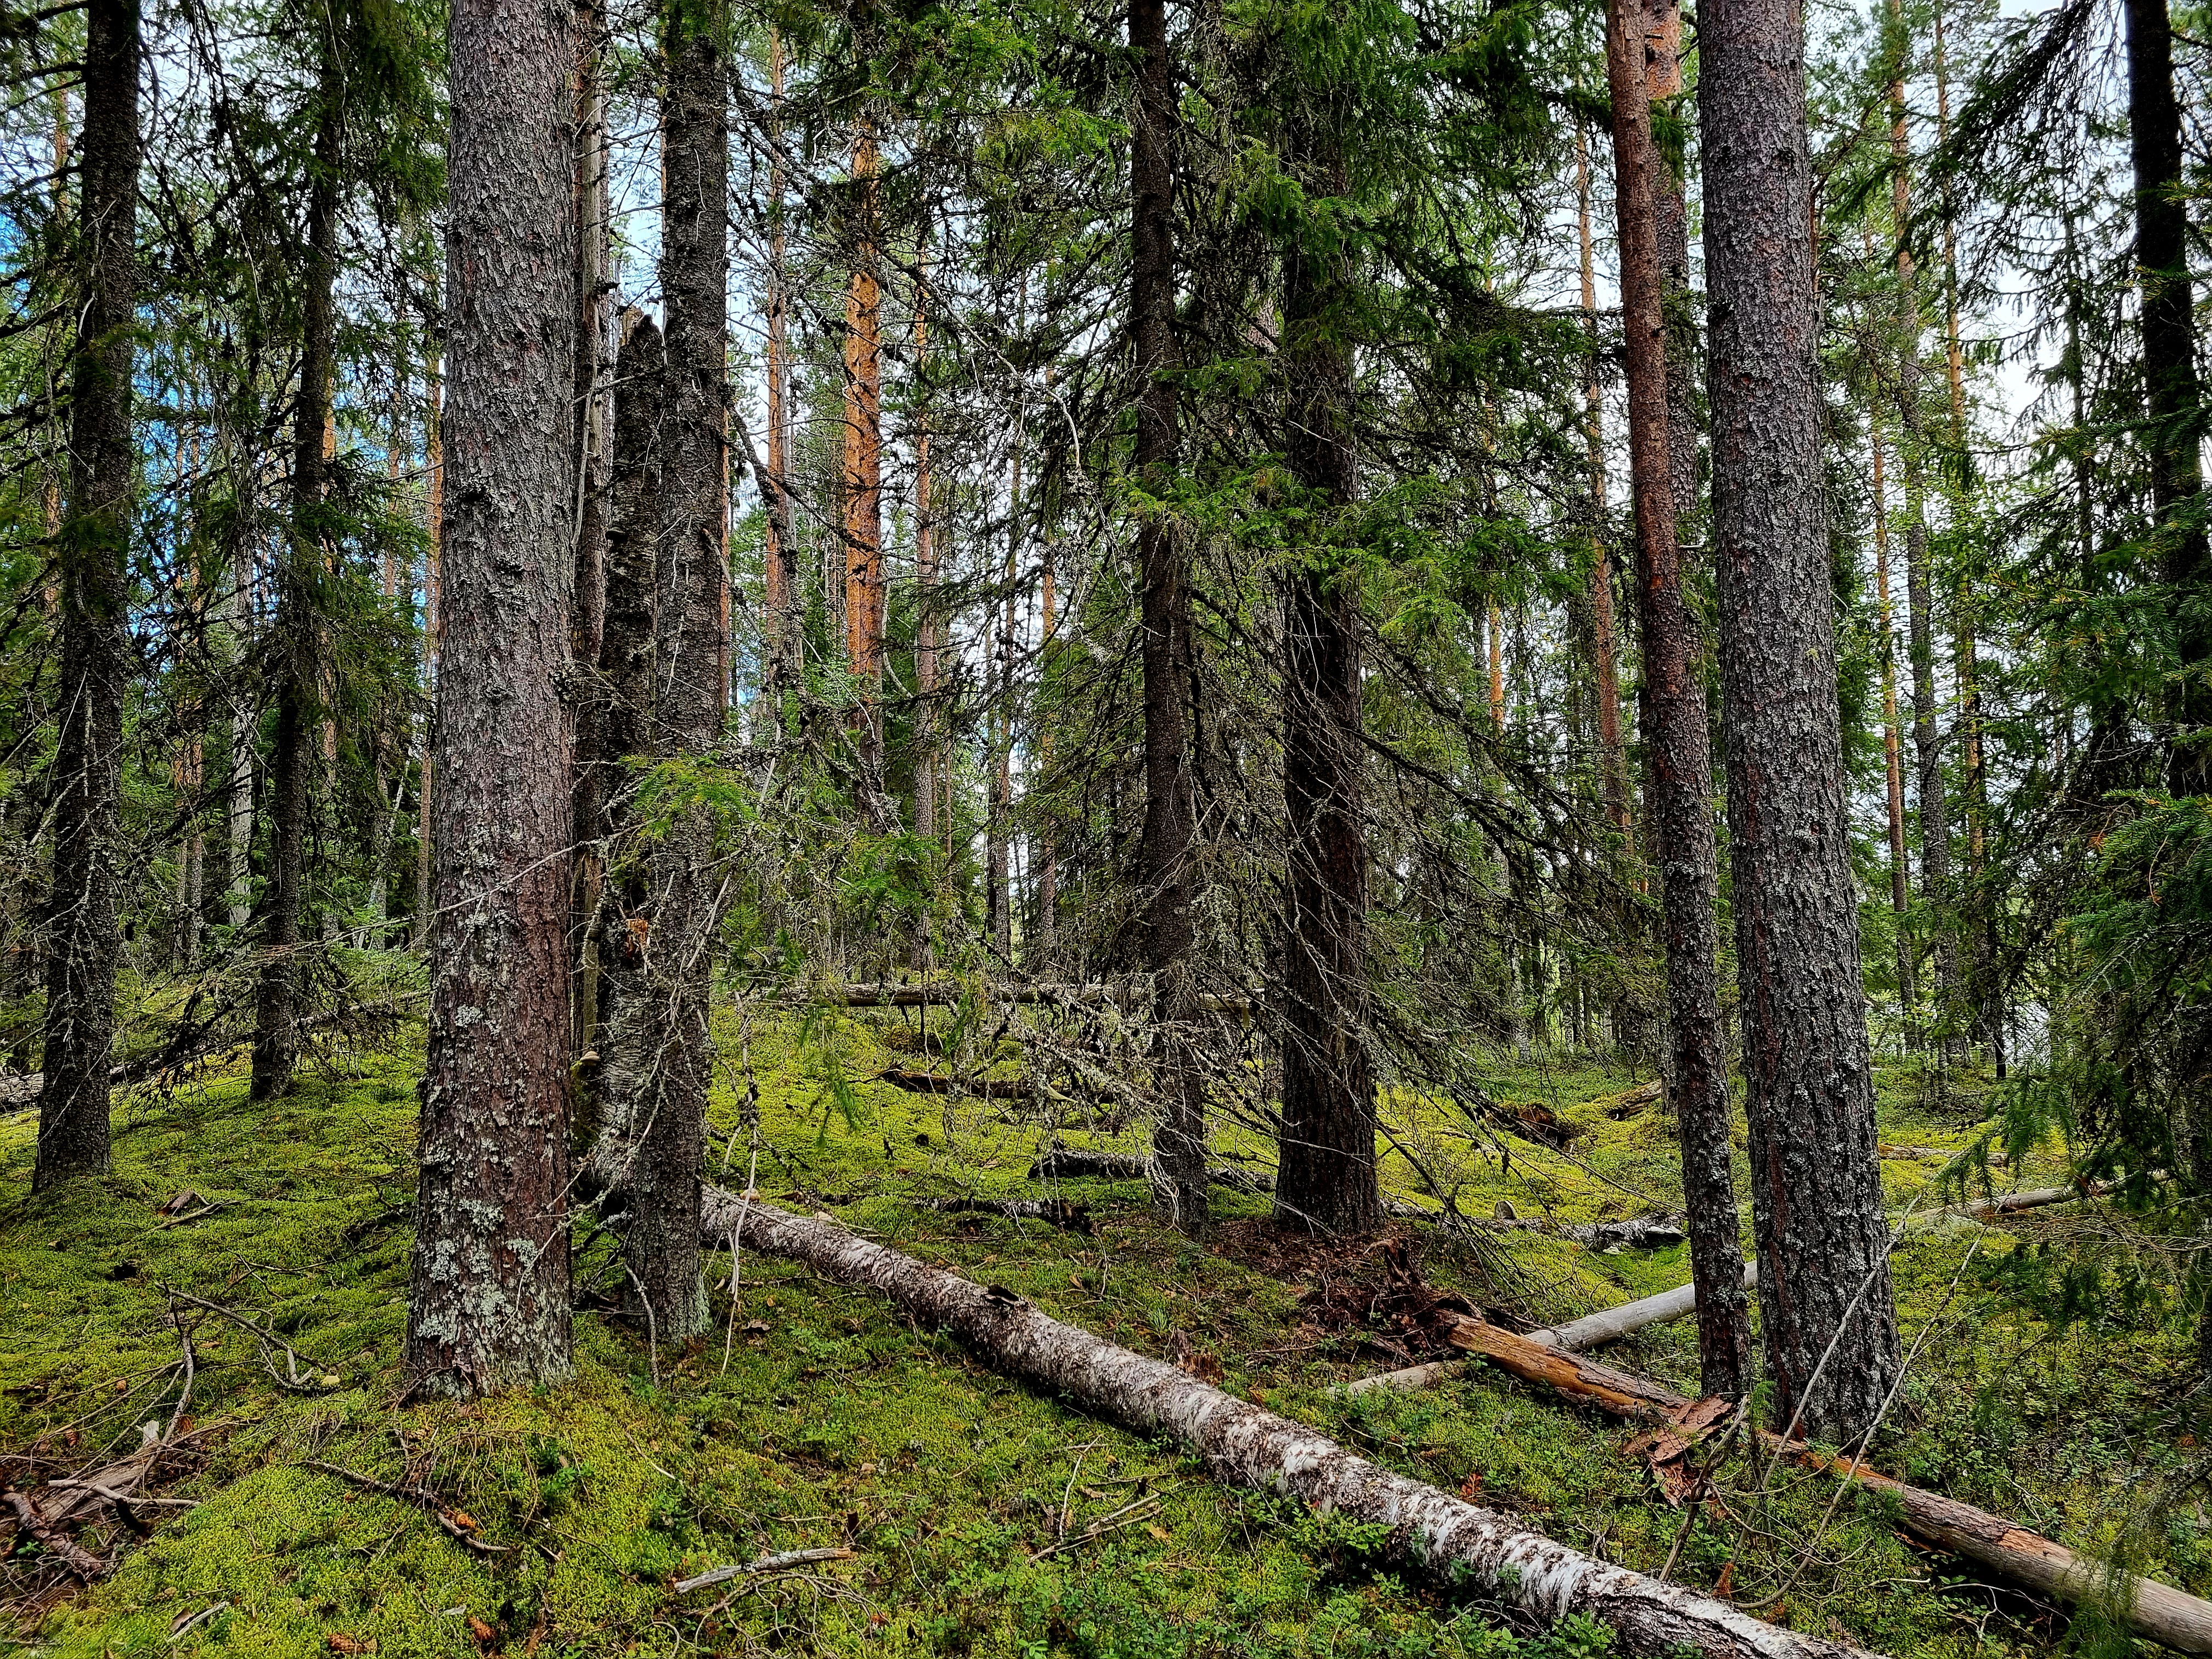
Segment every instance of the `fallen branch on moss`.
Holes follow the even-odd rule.
[[[748,1249],[806,1263],[839,1284],[878,1289],[922,1323],[950,1329],[994,1367],[1139,1433],[1170,1436],[1193,1449],[1218,1479],[1295,1496],[1315,1508],[1389,1528],[1395,1553],[1450,1582],[1468,1583],[1547,1623],[1577,1612],[1613,1626],[1629,1651],[1662,1656],[1687,1646],[1712,1659],[1847,1659],[1859,1650],[1765,1624],[1723,1603],[1586,1555],[1528,1530],[1513,1520],[1370,1463],[1305,1426],[1237,1399],[1179,1370],[1052,1319],[1010,1291],[975,1283],[849,1234],[824,1218],[808,1219],[711,1188],[702,1195],[702,1240],[716,1246],[741,1231]]]
[[[442,1530],[472,1553],[489,1556],[513,1553],[513,1547],[494,1545],[474,1535],[477,1522],[465,1512],[450,1507],[427,1488],[392,1484],[320,1459],[302,1460],[301,1467],[331,1475],[357,1487],[415,1507],[431,1516]]]
[[[672,1589],[678,1594],[686,1594],[743,1577],[774,1574],[817,1563],[854,1559],[857,1553],[849,1548],[834,1547],[788,1551],[767,1555],[742,1565],[719,1566],[674,1583]]]
[[[1094,1179],[1114,1180],[1149,1179],[1151,1171],[1150,1159],[1137,1155],[1054,1147],[1039,1156],[1028,1172],[1028,1179]],[[1273,1182],[1268,1175],[1220,1164],[1208,1168],[1208,1182],[1235,1190],[1250,1193],[1272,1193]]]
[[[1086,1235],[1096,1231],[1095,1224],[1085,1206],[1055,1200],[1017,1200],[938,1199],[914,1200],[917,1206],[939,1212],[988,1214],[1015,1220],[1033,1219]]]
[[[2048,1595],[2078,1602],[2113,1595],[2117,1611],[2137,1633],[2183,1652],[2212,1655],[2212,1604],[2152,1579],[2124,1577],[2116,1582],[2100,1565],[2007,1519],[1881,1475],[1863,1465],[1760,1430],[1760,1446],[1802,1466],[1835,1475],[1881,1495],[1901,1528],[1917,1540]],[[1646,1379],[1589,1361],[1479,1320],[1460,1318],[1447,1333],[1453,1344],[1525,1381],[1543,1384],[1572,1399],[1589,1401],[1611,1415],[1679,1425],[1698,1403]]]
[[[51,1554],[88,1585],[106,1577],[114,1570],[114,1559],[95,1555],[80,1547],[52,1519],[46,1516],[28,1494],[11,1489],[0,1496],[15,1515],[19,1528],[36,1540]]]

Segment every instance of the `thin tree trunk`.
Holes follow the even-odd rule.
[[[309,182],[299,392],[294,415],[289,514],[278,578],[269,872],[263,902],[250,1097],[254,1101],[275,1100],[289,1088],[298,1056],[297,1030],[307,836],[313,801],[312,738],[325,673],[318,601],[331,533],[322,521],[328,461],[326,432],[331,419],[342,104],[335,40],[319,42],[318,125]]]
[[[572,732],[562,696],[571,665],[569,621],[574,535],[570,466],[574,380],[574,11],[533,0],[459,0],[451,16],[451,188],[445,285],[453,508],[444,537],[434,847],[436,902],[450,914],[434,938],[405,1371],[416,1393],[465,1395],[558,1382],[571,1372],[567,885]]]
[[[250,924],[252,914],[252,853],[254,836],[254,765],[258,733],[258,710],[234,689],[231,698],[230,735],[226,807],[227,855],[226,919],[234,938]],[[251,653],[254,623],[252,591],[254,577],[247,514],[241,501],[234,513],[230,527],[231,641],[234,664],[242,666]]]
[[[1794,0],[1709,0],[1700,11],[1698,91],[1705,167],[1714,507],[1730,830],[1763,1339],[1780,1419],[1833,1439],[1865,1427],[1879,1411],[1900,1364],[1881,1203],[1854,890],[1844,804],[1830,565],[1821,497],[1817,296],[1813,258],[1802,17]]]
[[[846,305],[842,488],[848,667],[858,695],[855,732],[861,761],[861,803],[864,819],[879,831],[885,829],[883,797],[884,740],[882,700],[885,597],[881,529],[881,296],[878,273],[877,192],[879,157],[872,118],[863,116],[854,136],[851,172],[855,192],[855,251]]]
[[[1584,435],[1589,480],[1593,562],[1589,590],[1592,619],[1592,650],[1601,783],[1609,822],[1625,836],[1630,829],[1626,756],[1622,743],[1607,481],[1603,442],[1602,396],[1599,369],[1590,173],[1587,131],[1578,122],[1576,131],[1578,240],[1582,304],[1589,343],[1589,362],[1584,389]]]
[[[1956,1064],[1960,1050],[1957,1024],[1960,1006],[1958,945],[1951,878],[1950,819],[1938,709],[1924,471],[1925,437],[1921,404],[1920,310],[1915,264],[1906,237],[1911,214],[1910,151],[1901,75],[1902,33],[1900,0],[1889,0],[1893,28],[1899,31],[1899,63],[1889,86],[1899,327],[1897,398],[1906,506],[1907,610],[1923,891],[1933,935],[1937,975],[1934,1034],[1937,1053],[1945,1065]]]
[[[726,64],[721,51],[727,18],[722,6],[683,4],[667,9],[662,280],[666,302],[667,399],[660,475],[665,517],[656,581],[656,753],[697,761],[711,757],[722,732],[725,683],[720,668],[728,391]],[[647,944],[651,1018],[641,1096],[631,1109],[632,1205],[623,1250],[641,1316],[658,1340],[682,1340],[706,1328],[707,1311],[696,1225],[708,1091],[713,1056],[708,1016],[717,926],[711,819],[702,806],[682,814],[653,850],[652,921]]]
[[[1358,586],[1350,568],[1293,570],[1284,581],[1284,793],[1288,846],[1284,1079],[1275,1215],[1280,1223],[1327,1235],[1362,1236],[1382,1226],[1382,1211],[1375,1149],[1377,1129],[1375,1082],[1367,1046],[1366,857],[1362,817],[1364,769]],[[1323,516],[1349,509],[1356,497],[1357,471],[1351,425],[1353,368],[1350,345],[1328,336],[1346,276],[1342,254],[1309,250],[1295,235],[1284,250],[1284,366],[1289,408],[1289,469]],[[1323,112],[1301,115],[1293,155],[1314,198],[1340,197],[1346,187],[1346,164]]]
[[[1024,389],[1018,402],[1012,442],[1006,549],[1001,579],[1002,598],[994,607],[996,637],[992,676],[995,689],[990,720],[990,778],[986,831],[988,918],[993,945],[1003,963],[1010,967],[1013,961],[1011,878],[1012,702],[1016,677],[1015,599],[1022,521],[1026,400]],[[1024,276],[1018,329],[1026,330],[1027,276]]]
[[[53,827],[47,996],[44,1023],[42,1092],[33,1188],[40,1192],[70,1176],[103,1172],[111,1162],[109,1083],[119,940],[117,902],[123,708],[132,665],[126,629],[134,453],[131,434],[137,179],[140,161],[138,6],[134,0],[93,0],[87,11],[81,195],[79,323],[71,357],[69,502],[56,547],[62,665],[57,705],[61,712],[50,817]]]
[[[2159,522],[2160,577],[2174,590],[2169,605],[2179,620],[2176,642],[2180,673],[2172,679],[2166,714],[2172,725],[2166,782],[2174,795],[2212,794],[2212,596],[2203,591],[2212,580],[2212,554],[2202,524],[2183,531],[2175,525],[2202,489],[2202,416],[2196,362],[2197,342],[2187,255],[2188,230],[2180,112],[2173,85],[2171,24],[2166,0],[2126,0],[2130,146],[2136,196],[2136,263],[2142,277],[2141,313],[2153,505]]]
[[[1054,744],[1052,713],[1046,701],[1046,672],[1057,623],[1056,545],[1048,527],[1041,550],[1039,628],[1036,680],[1030,703],[1030,723],[1036,741],[1030,784],[1036,865],[1034,884],[1034,937],[1025,944],[1025,960],[1041,966],[1049,963],[1057,948],[1057,844],[1047,794],[1040,800],[1036,780],[1049,780]]]
[[[433,900],[436,765],[435,705],[439,680],[440,638],[442,625],[441,559],[444,529],[444,472],[442,381],[440,364],[434,356],[428,368],[425,440],[428,484],[428,533],[423,570],[423,640],[425,691],[433,698],[434,712],[425,721],[418,792],[418,839],[412,943],[416,950],[428,952],[434,937],[435,914]]]
[[[917,290],[914,321],[914,375],[923,390],[914,441],[915,458],[914,535],[917,586],[915,755],[914,819],[916,837],[933,846],[937,843],[939,755],[938,696],[940,620],[937,614],[940,553],[935,521],[931,463],[932,422],[927,400],[927,295],[926,288]]]
[[[1128,40],[1137,60],[1133,156],[1132,344],[1138,383],[1133,467],[1146,497],[1137,526],[1137,562],[1140,578],[1146,801],[1140,849],[1146,947],[1163,1035],[1158,1054],[1160,1115],[1152,1137],[1156,1209],[1190,1237],[1202,1236],[1209,1223],[1204,1079],[1191,1033],[1194,1017],[1195,805],[1188,726],[1195,672],[1187,551],[1160,501],[1171,487],[1179,451],[1178,392],[1170,375],[1176,363],[1173,179],[1180,146],[1164,0],[1131,0]]]
[[[1914,1043],[1917,995],[1910,912],[1909,868],[1905,823],[1900,725],[1898,703],[1883,443],[1878,416],[1869,420],[1875,550],[1875,574],[1882,678],[1887,818],[1891,897],[1895,931],[1895,950],[1902,1032],[1907,1046]]]
[[[767,33],[770,85],[770,137],[776,146],[770,161],[768,209],[770,229],[767,304],[767,460],[770,500],[782,510],[769,512],[763,575],[767,660],[763,697],[772,725],[781,727],[782,696],[799,684],[800,635],[797,614],[797,546],[789,534],[787,409],[789,283],[786,266],[785,179],[781,156],[782,108],[786,90],[786,65],[780,29],[771,23]],[[917,313],[917,372],[923,343]]]
[[[1694,1284],[1698,1292],[1701,1382],[1707,1395],[1741,1395],[1751,1385],[1753,1370],[1736,1200],[1731,1170],[1727,1067],[1719,1015],[1717,844],[1711,815],[1711,770],[1706,702],[1692,652],[1693,622],[1683,590],[1669,450],[1666,301],[1651,176],[1658,162],[1650,137],[1650,101],[1638,0],[1609,0],[1607,38],[1616,169],[1616,202],[1643,656],[1651,734],[1650,769],[1653,845],[1659,849],[1668,1002],[1670,1099],[1678,1116]]]
[[[576,346],[573,394],[578,414],[570,462],[576,536],[571,625],[572,655],[580,674],[595,674],[599,663],[606,601],[606,342],[609,292],[607,248],[610,233],[607,113],[599,61],[605,22],[604,0],[581,0],[577,5],[577,125],[573,164],[578,231],[574,307]],[[597,955],[591,924],[604,875],[595,834],[610,775],[609,760],[600,749],[599,698],[588,693],[576,701],[574,759],[572,777],[569,939],[574,958],[569,1039],[572,1058],[588,1052],[593,1042]]]

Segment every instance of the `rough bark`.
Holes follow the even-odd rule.
[[[668,10],[662,285],[667,297],[667,394],[659,481],[665,516],[657,568],[655,753],[698,761],[710,758],[720,738],[723,714],[722,612],[728,356],[726,15],[721,6],[678,4]],[[706,1328],[707,1310],[696,1227],[712,1046],[706,1023],[718,917],[711,869],[714,826],[704,808],[691,808],[678,818],[653,851],[650,927],[644,943],[643,1050],[626,1056],[641,1079],[624,1126],[632,1170],[625,1260],[641,1314],[659,1339],[681,1340]]]
[[[2124,1577],[2115,1587],[2110,1570],[2010,1521],[1879,1474],[1860,1462],[1761,1430],[1757,1436],[1762,1449],[1863,1487],[1883,1500],[1886,1509],[1914,1538],[2044,1594],[2069,1601],[2104,1602],[2118,1588],[2117,1611],[2137,1632],[2185,1653],[2212,1653],[2212,1604],[2154,1580]],[[1593,1403],[1610,1414],[1640,1420],[1676,1420],[1694,1402],[1648,1380],[1583,1359],[1480,1321],[1461,1319],[1449,1334],[1453,1343],[1527,1382],[1544,1384],[1571,1398]]]
[[[1741,1395],[1753,1379],[1752,1350],[1730,1155],[1730,1120],[1718,990],[1717,852],[1711,813],[1711,769],[1706,701],[1692,651],[1693,624],[1684,592],[1671,461],[1664,281],[1651,179],[1658,161],[1651,138],[1647,46],[1634,0],[1609,0],[1607,39],[1616,165],[1616,200],[1645,702],[1650,732],[1649,785],[1652,846],[1660,867],[1668,1006],[1669,1096],[1679,1121],[1693,1273],[1699,1287],[1701,1380],[1708,1394]]]
[[[2172,727],[2166,783],[2176,795],[2212,794],[2212,551],[2202,526],[2182,531],[2172,524],[2202,488],[2201,446],[2205,418],[2200,408],[2192,286],[2187,266],[2188,229],[2180,112],[2173,84],[2171,23],[2166,0],[2126,0],[2129,122],[2136,198],[2136,261],[2142,288],[2141,317],[2153,503],[2160,525],[2160,578],[2173,588],[2179,664],[2185,672],[2172,682],[2166,713]]]
[[[1138,64],[1133,155],[1132,336],[1138,386],[1133,465],[1146,501],[1138,525],[1137,559],[1142,586],[1145,810],[1140,850],[1146,962],[1154,975],[1161,1031],[1158,1062],[1161,1116],[1152,1133],[1157,1206],[1169,1222],[1195,1237],[1208,1224],[1203,1079],[1188,1032],[1194,993],[1195,803],[1190,763],[1188,704],[1194,686],[1187,552],[1159,501],[1171,483],[1179,447],[1177,392],[1169,376],[1176,364],[1173,180],[1177,149],[1176,118],[1164,0],[1131,0],[1128,38]]]
[[[602,648],[607,590],[606,343],[610,289],[606,258],[609,233],[607,106],[600,71],[601,40],[606,28],[604,0],[584,0],[577,5],[577,115],[574,167],[578,234],[575,269],[574,396],[578,414],[572,447],[571,471],[576,535],[570,642],[580,687],[588,688]],[[572,792],[573,854],[569,870],[570,939],[574,963],[572,988],[571,1054],[579,1056],[592,1048],[597,1007],[597,953],[591,925],[603,876],[597,830],[610,775],[602,742],[599,700],[586,689],[577,700]]]
[[[567,889],[572,736],[565,703],[574,534],[568,471],[574,384],[573,11],[542,0],[458,0],[450,25],[452,106],[446,287],[448,389],[434,848],[435,933],[405,1371],[416,1392],[465,1395],[560,1381],[572,1368],[570,1314]]]
[[[1055,1321],[1010,1291],[975,1283],[855,1237],[822,1219],[809,1220],[709,1188],[699,1224],[704,1238],[806,1263],[836,1283],[878,1290],[921,1322],[951,1331],[997,1369],[1140,1434],[1170,1437],[1194,1450],[1217,1478],[1242,1486],[1284,1493],[1321,1510],[1385,1527],[1401,1559],[1448,1581],[1474,1586],[1547,1623],[1577,1612],[1612,1626],[1627,1652],[1668,1656],[1686,1648],[1713,1659],[1842,1659],[1860,1650],[1769,1626],[1694,1592],[1589,1557],[1528,1530],[1511,1519],[1380,1468],[1302,1425],[1232,1397],[1181,1370]]]
[[[1283,744],[1289,915],[1284,933],[1284,1074],[1276,1215],[1285,1224],[1328,1234],[1361,1235],[1376,1231],[1384,1219],[1376,1163],[1376,1106],[1367,1036],[1366,891],[1358,587],[1349,568],[1331,568],[1318,547],[1312,561],[1284,578]],[[1284,336],[1290,470],[1309,496],[1320,526],[1353,502],[1358,478],[1350,423],[1353,388],[1351,345],[1342,338],[1343,254],[1314,250],[1294,238],[1284,250]],[[1304,116],[1294,144],[1313,197],[1341,196],[1346,172],[1325,112]]]
[[[33,1186],[41,1191],[71,1176],[104,1172],[111,1158],[108,1082],[120,937],[117,913],[120,763],[124,702],[132,665],[125,626],[134,459],[131,428],[137,179],[140,160],[138,6],[135,0],[94,0],[87,13],[80,230],[81,292],[71,364],[69,498],[56,549],[62,658],[57,703],[61,712],[50,810],[53,844],[43,1066],[52,1084],[42,1095]]]
[[[1601,784],[1608,819],[1625,836],[1630,829],[1626,757],[1622,742],[1616,646],[1613,568],[1604,447],[1588,134],[1578,122],[1576,132],[1578,243],[1582,307],[1589,343],[1589,363],[1584,387],[1584,435],[1590,495],[1593,561],[1589,588],[1592,627],[1591,646]]]
[[[768,514],[763,628],[767,659],[763,696],[771,727],[781,725],[782,696],[799,684],[800,638],[796,607],[799,587],[796,540],[789,532],[788,471],[789,283],[786,267],[785,180],[781,144],[786,65],[781,31],[771,22],[768,33],[771,108],[770,137],[775,147],[769,170],[768,210],[769,223],[766,343],[767,497],[772,509]],[[925,347],[918,314],[915,343],[917,374]],[[927,473],[927,438],[916,464],[921,473]],[[925,501],[917,510],[926,513],[926,483],[916,492]]]
[[[1705,173],[1714,517],[1734,895],[1763,1339],[1782,1420],[1801,1412],[1808,1432],[1838,1440],[1873,1421],[1900,1364],[1881,1205],[1854,888],[1846,842],[1829,553],[1823,520],[1816,354],[1819,336],[1806,126],[1802,16],[1796,0],[1710,0],[1700,14],[1698,93]]]
[[[439,361],[434,356],[428,367],[425,435],[428,488],[427,536],[423,565],[423,669],[425,690],[433,699],[434,712],[425,725],[418,796],[418,847],[416,875],[416,905],[411,932],[414,948],[427,953],[434,932],[435,909],[432,900],[436,770],[435,699],[441,626],[441,556],[444,527],[443,381]]]
[[[250,1099],[270,1101],[288,1090],[296,1065],[307,836],[313,805],[311,746],[324,672],[319,603],[331,533],[323,521],[327,459],[325,434],[331,416],[342,103],[336,42],[322,41],[317,133],[310,169],[299,390],[294,413],[289,522],[278,570],[273,695],[275,715],[271,756],[268,875],[263,899]]]
[[[915,544],[917,592],[916,608],[914,823],[916,837],[933,846],[938,842],[940,752],[939,692],[940,639],[944,623],[937,611],[940,574],[940,550],[933,510],[931,456],[933,422],[927,403],[927,298],[926,290],[917,295],[914,325],[914,369],[924,401],[918,412],[915,440]],[[929,967],[925,939],[919,966]]]
[[[854,258],[848,288],[844,343],[845,397],[842,485],[845,560],[847,664],[856,692],[855,736],[861,762],[860,802],[864,819],[883,830],[884,731],[882,706],[885,588],[882,548],[881,289],[876,269],[878,152],[872,120],[864,116],[854,137],[852,161]]]

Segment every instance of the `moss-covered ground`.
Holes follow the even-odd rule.
[[[32,1116],[0,1118],[0,1449],[83,1468],[174,1407],[179,1341],[168,1292],[187,1292],[267,1323],[313,1364],[308,1392],[281,1387],[246,1330],[185,1308],[198,1370],[185,1425],[197,1455],[159,1489],[170,1514],[94,1589],[37,1599],[38,1547],[21,1539],[5,1568],[14,1641],[52,1655],[801,1652],[1125,1656],[1587,1655],[1606,1648],[1593,1629],[1531,1633],[1437,1585],[1395,1577],[1373,1533],[1213,1483],[1191,1462],[1002,1379],[948,1340],[913,1329],[878,1299],[750,1255],[732,1304],[728,1255],[714,1257],[715,1336],[660,1352],[612,1316],[605,1237],[583,1249],[575,1380],[539,1395],[470,1405],[398,1405],[420,1031],[323,1057],[282,1103],[248,1107],[241,1065],[219,1067],[175,1092],[119,1097],[113,1175],[31,1198]],[[1573,1545],[1729,1595],[1764,1615],[1900,1656],[2047,1653],[2064,1640],[2069,1616],[1915,1550],[1873,1507],[1812,1476],[1729,1463],[1687,1529],[1613,1425],[1485,1370],[1416,1395],[1331,1395],[1332,1383],[1401,1362],[1315,1311],[1321,1282],[1374,1280],[1379,1253],[1293,1246],[1267,1224],[1265,1197],[1216,1191],[1225,1224],[1203,1249],[1159,1226],[1140,1182],[1067,1182],[1099,1218],[1096,1234],[916,1207],[921,1196],[1038,1194],[1026,1170],[1048,1131],[1015,1106],[909,1093],[872,1079],[918,1048],[913,1015],[869,1012],[732,1022],[714,1102],[714,1165],[934,1262],[991,1276],[1060,1317],[1152,1353],[1190,1352],[1227,1388],[1318,1425],[1383,1462],[1492,1504]],[[1965,1223],[1911,1231],[1895,1261],[1906,1344],[1926,1335],[1877,1455],[1894,1473],[2209,1591],[2212,1553],[2201,1508],[2153,1502],[2191,1445],[2173,1413],[2188,1355],[2178,1331],[2045,1328],[1976,1266],[2088,1221],[2057,1209],[1988,1229]],[[1507,1158],[1442,1105],[1400,1098],[1386,1176],[1395,1194],[1425,1203],[1409,1152],[1475,1216],[1498,1203],[1567,1220],[1639,1213],[1680,1201],[1674,1143],[1659,1112],[1615,1121],[1605,1108],[1638,1079],[1618,1069],[1566,1063],[1491,1078],[1498,1100],[1541,1102],[1584,1130],[1565,1153],[1509,1138]],[[1555,1319],[1682,1282],[1686,1251],[1597,1253],[1530,1231],[1469,1244],[1410,1223],[1401,1226],[1431,1281],[1522,1317]],[[1972,1134],[1972,1098],[1927,1110],[1916,1074],[1884,1074],[1881,1135],[1896,1147],[1955,1148]],[[499,1554],[465,1550],[426,1511],[306,1467],[310,1459],[428,1487]],[[837,1546],[851,1557],[678,1595],[673,1579],[772,1552]],[[1656,1328],[1608,1356],[1626,1367],[1694,1384],[1693,1332]],[[1896,1157],[1883,1166],[1895,1203],[1925,1202],[1941,1158]],[[1138,1146],[1062,1123],[1067,1139]],[[758,1138],[741,1120],[757,1090]]]

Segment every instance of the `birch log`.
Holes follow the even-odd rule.
[[[1850,1659],[1860,1650],[1765,1624],[1721,1602],[1587,1556],[1528,1530],[1510,1519],[1376,1466],[1298,1424],[1230,1396],[1164,1363],[1127,1351],[1050,1318],[1011,1291],[975,1283],[853,1236],[823,1218],[807,1219],[711,1188],[702,1196],[702,1237],[718,1243],[739,1237],[743,1247],[806,1263],[836,1282],[879,1290],[921,1322],[950,1329],[994,1367],[1139,1433],[1171,1436],[1194,1450],[1218,1477],[1243,1486],[1284,1492],[1315,1507],[1391,1528],[1394,1547],[1431,1572],[1465,1581],[1547,1623],[1577,1612],[1613,1627],[1629,1652],[1664,1656],[1686,1648],[1710,1659]]]
[[[1915,1538],[2047,1595],[2075,1602],[2106,1601],[2138,1634],[2185,1653],[2212,1654],[2212,1604],[2154,1580],[2112,1575],[2094,1562],[2003,1517],[1904,1484],[1862,1465],[1762,1430],[1758,1436],[1762,1448],[1807,1467],[1837,1475],[1882,1495],[1892,1504],[1898,1523]],[[1478,1320],[1461,1319],[1449,1334],[1453,1344],[1526,1381],[1542,1383],[1571,1398],[1589,1401],[1612,1415],[1637,1419],[1667,1419],[1696,1403],[1654,1382],[1553,1348]]]

